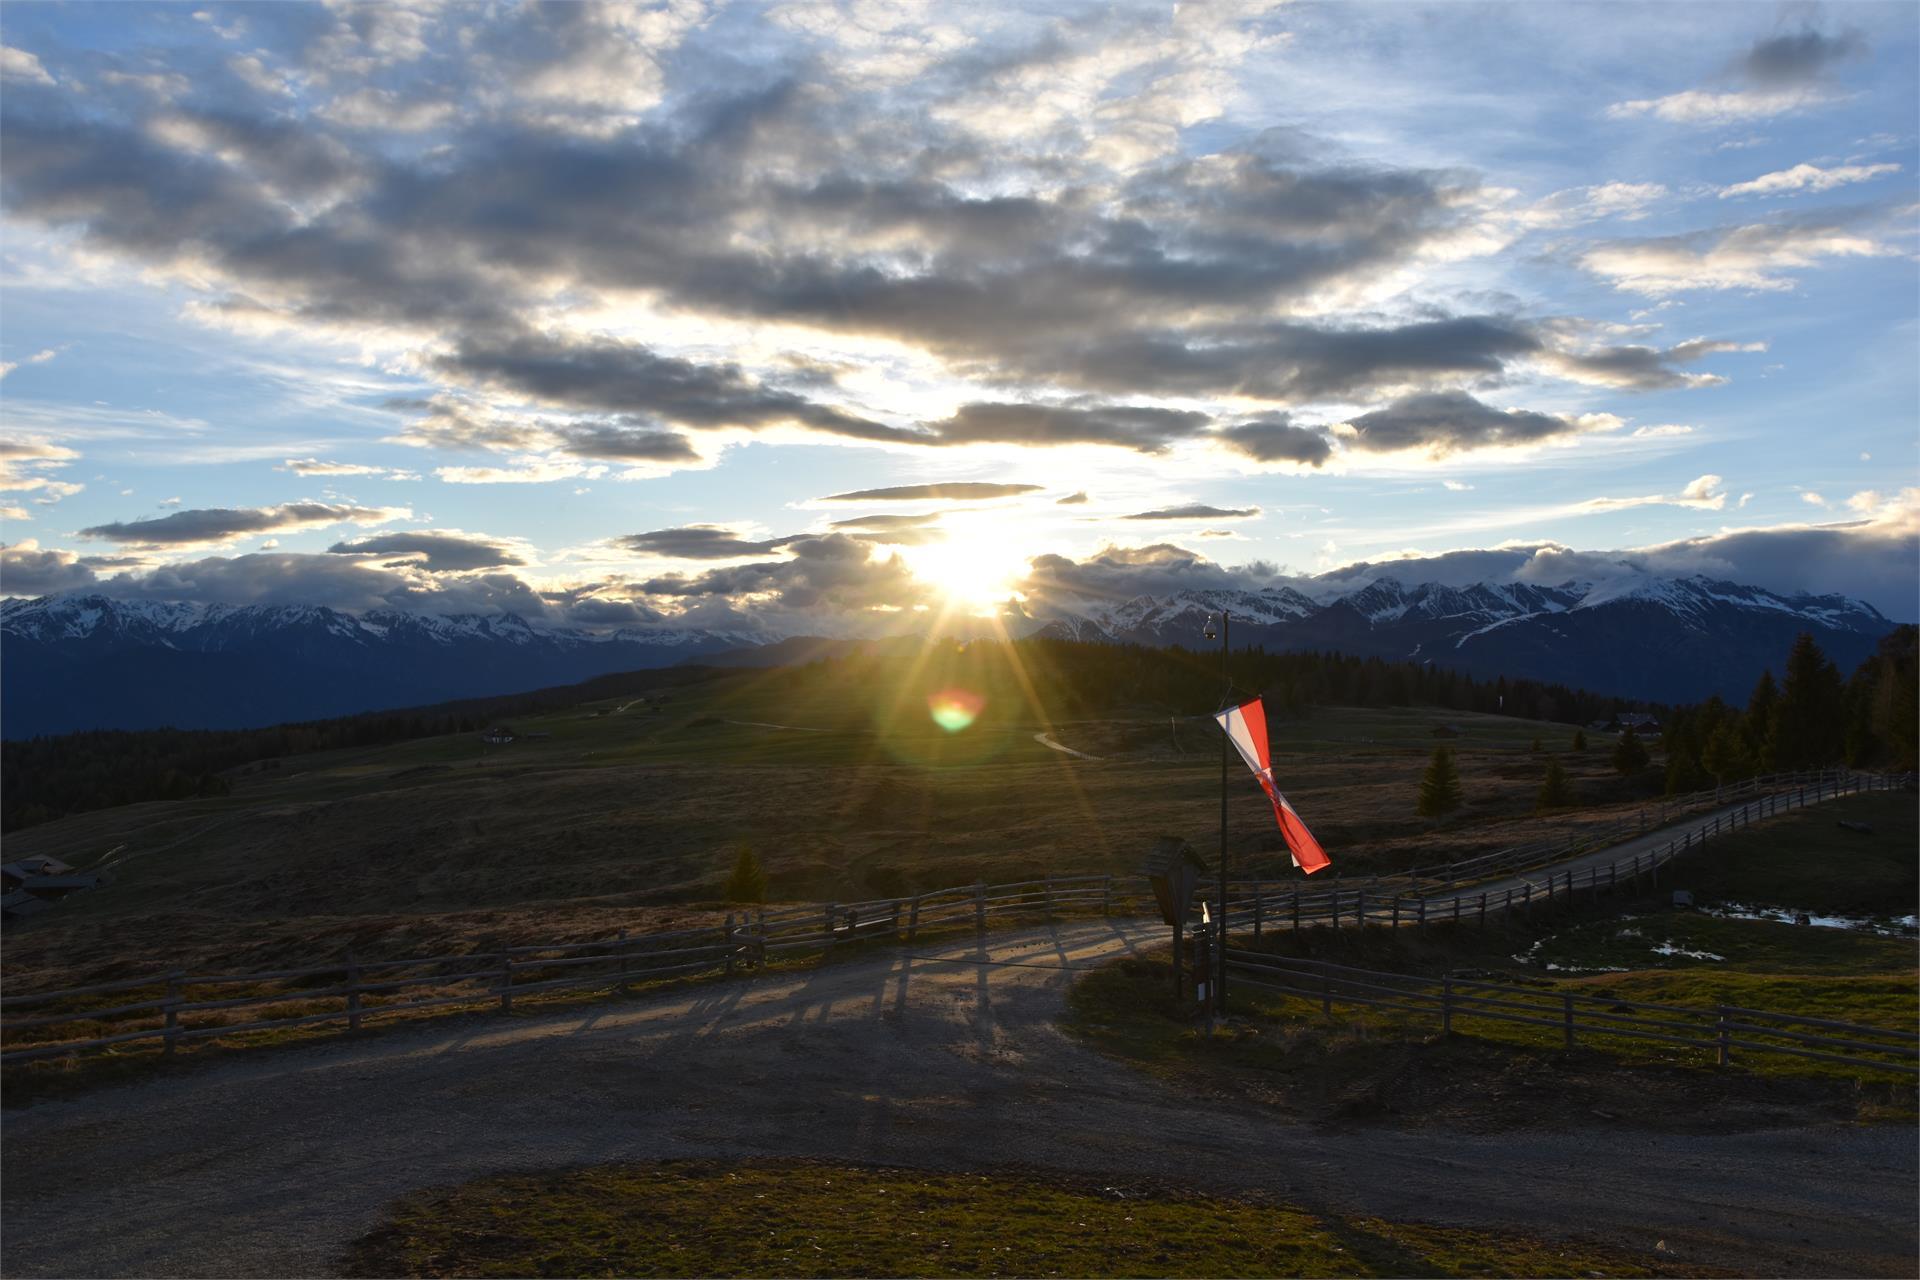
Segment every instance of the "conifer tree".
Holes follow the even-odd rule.
[[[1750,751],[1758,767],[1764,770],[1775,767],[1771,752],[1774,719],[1778,701],[1778,688],[1770,668],[1759,677],[1749,699],[1744,727]]]
[[[1631,777],[1645,768],[1649,761],[1649,755],[1630,726],[1621,735],[1612,755],[1612,762],[1615,769],[1625,777]]]
[[[1731,720],[1725,720],[1713,732],[1700,756],[1702,767],[1721,785],[1750,776],[1752,772],[1751,759],[1744,736],[1737,729]]]
[[[1450,752],[1443,744],[1435,748],[1419,790],[1417,810],[1422,816],[1437,817],[1459,808],[1463,801],[1459,777]]]
[[[1542,785],[1538,794],[1536,807],[1541,811],[1567,807],[1575,803],[1575,796],[1567,774],[1557,758],[1549,758]]]
[[[766,874],[751,846],[743,843],[739,846],[733,868],[724,886],[724,895],[727,901],[737,903],[760,903],[765,901],[768,885]]]
[[[1571,743],[1571,750],[1578,753],[1584,753],[1588,748],[1588,743],[1584,730],[1577,728]]]
[[[1838,669],[1827,659],[1809,633],[1800,633],[1789,655],[1771,727],[1771,752],[1775,766],[1782,769],[1814,768],[1829,764],[1841,757],[1844,741],[1844,688]]]

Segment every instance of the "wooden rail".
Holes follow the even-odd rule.
[[[1358,1006],[1437,1018],[1443,1033],[1452,1033],[1458,1021],[1475,1019],[1558,1030],[1564,1048],[1573,1049],[1582,1037],[1624,1037],[1713,1051],[1717,1064],[1727,1066],[1735,1053],[1786,1054],[1920,1077],[1920,1037],[1910,1028],[1899,1030],[1730,1006],[1676,1006],[1450,977],[1430,978],[1369,970],[1230,948],[1225,955],[1236,987],[1248,986],[1320,1007],[1323,1013],[1332,1014],[1336,1006]]]
[[[1017,916],[1130,912],[1151,896],[1144,876],[1080,875],[962,886],[902,897],[751,912],[706,928],[410,958],[362,961],[349,952],[332,963],[240,974],[197,975],[179,971],[70,989],[5,995],[0,1004],[0,1065],[154,1041],[169,1055],[184,1041],[329,1024],[357,1031],[370,1020],[428,1010],[493,1007],[510,1014],[516,996],[562,991],[626,990],[638,983],[754,969],[788,953],[826,953],[850,943],[883,939],[916,940],[923,932]],[[1229,883],[1229,927],[1258,937],[1275,927],[1415,925],[1441,919],[1485,921],[1488,915],[1619,888],[1655,874],[1659,867],[1710,838],[1761,816],[1854,791],[1908,785],[1911,779],[1821,772],[1756,780],[1723,794],[1757,796],[1742,807],[1677,835],[1661,850],[1496,891],[1464,896],[1460,874],[1437,885],[1432,868],[1349,886],[1271,892],[1263,881]],[[1473,860],[1482,881],[1528,866],[1548,847],[1566,853],[1584,847],[1569,841],[1537,843]]]

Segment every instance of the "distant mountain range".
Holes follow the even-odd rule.
[[[530,690],[617,672],[697,662],[743,666],[805,661],[859,647],[851,642],[759,632],[634,627],[605,633],[538,626],[513,615],[447,616],[385,611],[352,614],[311,606],[214,606],[136,601],[78,594],[0,603],[0,734],[13,739],[92,728],[235,728]],[[1031,622],[1035,634],[1085,641],[1202,648],[1206,614],[1231,611],[1233,644],[1431,662],[1484,676],[1524,677],[1661,703],[1694,701],[1714,693],[1742,701],[1763,668],[1778,669],[1797,632],[1809,631],[1842,670],[1851,670],[1894,625],[1869,605],[1839,596],[1786,595],[1712,579],[1631,578],[1600,584],[1407,584],[1383,575],[1352,589],[1277,586],[1255,591],[1199,591],[1110,602],[1052,600],[1048,618]]]
[[[1287,586],[1251,591],[1209,591],[1086,605],[1047,622],[1039,633],[1077,640],[1202,648],[1205,616],[1231,610],[1234,647],[1261,645],[1271,650],[1321,650],[1445,665],[1479,676],[1529,678],[1657,702],[1694,702],[1715,693],[1743,703],[1763,669],[1779,670],[1797,633],[1808,631],[1844,672],[1850,672],[1895,625],[1871,606],[1839,595],[1786,595],[1700,576],[1674,580],[1646,575],[1595,584],[1571,582],[1557,586],[1483,583],[1460,587],[1379,577],[1346,593],[1312,596]]]
[[[661,667],[778,642],[781,636],[763,632],[644,628],[601,633],[536,627],[515,615],[433,615],[381,610],[355,615],[315,606],[211,606],[126,600],[85,594],[0,602],[0,734],[12,739],[91,728],[239,728],[567,684],[614,672]]]

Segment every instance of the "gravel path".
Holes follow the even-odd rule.
[[[1075,969],[1162,940],[1163,928],[1143,922],[1087,921],[707,988],[562,1012],[423,1025],[364,1040],[260,1055],[7,1114],[2,1164],[5,1275],[322,1275],[400,1193],[504,1170],[680,1156],[808,1155],[933,1168],[1014,1164],[1118,1177],[1159,1176],[1214,1190],[1258,1189],[1329,1209],[1605,1240],[1768,1274],[1915,1275],[1919,1177],[1912,1129],[1828,1128],[1701,1137],[1610,1130],[1491,1135],[1304,1127],[1245,1106],[1189,1100],[1072,1042],[1055,1025]]]

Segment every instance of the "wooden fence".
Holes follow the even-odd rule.
[[[331,1024],[351,1032],[379,1018],[438,1009],[512,1009],[515,998],[550,992],[625,990],[636,984],[756,968],[797,952],[827,952],[873,938],[914,940],[924,932],[970,926],[983,932],[996,917],[1131,912],[1151,897],[1144,876],[1058,876],[1000,885],[977,884],[894,898],[747,913],[706,928],[402,959],[358,960],[350,952],[332,963],[254,973],[208,975],[179,971],[69,989],[0,997],[0,1064],[156,1042],[167,1055],[186,1042]],[[1424,924],[1437,919],[1476,919],[1629,884],[1709,838],[1768,814],[1859,790],[1887,788],[1911,782],[1859,774],[1783,775],[1742,785],[1739,796],[1770,788],[1735,811],[1677,835],[1662,851],[1619,862],[1474,895],[1461,893],[1462,876],[1431,867],[1363,883],[1278,891],[1262,881],[1229,882],[1229,927],[1258,936],[1275,927]],[[1591,835],[1581,841],[1539,842],[1468,861],[1482,880],[1538,864],[1551,851],[1576,857]],[[1716,792],[1704,792],[1669,803],[1680,809]],[[1617,824],[1602,830],[1632,833],[1640,824]],[[1196,895],[1211,902],[1212,886],[1203,886]]]
[[[1584,1034],[1589,1042],[1614,1036],[1713,1051],[1718,1065],[1727,1066],[1735,1053],[1784,1054],[1920,1076],[1920,1038],[1911,1028],[1899,1030],[1730,1006],[1676,1006],[1450,977],[1430,978],[1368,970],[1231,948],[1225,954],[1235,987],[1252,987],[1320,1007],[1328,1015],[1338,1006],[1358,1006],[1436,1018],[1443,1034],[1453,1033],[1456,1022],[1473,1019],[1557,1030],[1566,1049],[1573,1049]]]

